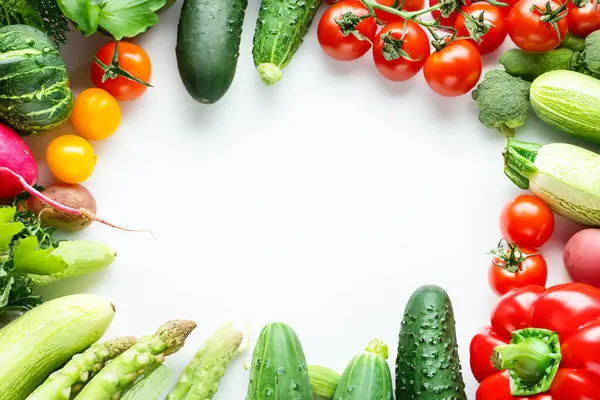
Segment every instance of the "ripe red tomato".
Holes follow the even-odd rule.
[[[568,24],[568,30],[575,35],[582,37],[585,37],[596,30],[600,30],[600,2],[592,0],[582,7],[575,7],[571,8],[567,16]]]
[[[539,247],[546,243],[552,235],[555,223],[553,214],[549,207],[540,199],[531,195],[521,195],[506,204],[501,214],[500,221],[500,226],[503,237],[509,242],[524,247]]]
[[[546,286],[547,276],[547,265],[545,260],[537,249],[529,248],[520,248],[516,245],[510,245],[500,248],[494,253],[496,254],[490,265],[488,275],[489,285],[495,293],[501,296],[513,289],[522,287],[533,284],[542,286]]]
[[[445,17],[441,16],[441,12],[439,10],[435,10],[431,12],[431,13],[434,20],[440,18],[440,22],[441,26],[449,27],[453,27],[455,21],[460,13],[458,11],[454,11],[449,17]],[[472,0],[459,0],[462,7],[470,6],[472,4]],[[440,2],[437,0],[429,0],[429,6],[432,7],[438,4]]]
[[[567,32],[568,24],[566,17],[561,19],[555,23],[558,28],[559,35],[551,23],[542,21],[542,13],[533,7],[545,10],[547,4],[551,4],[551,10],[557,10],[562,4],[555,0],[520,0],[511,10],[507,19],[507,30],[509,35],[515,44],[520,48],[528,52],[545,52],[556,48],[564,38]]]
[[[342,61],[349,61],[357,59],[363,56],[371,47],[371,43],[375,36],[377,28],[376,22],[374,18],[367,18],[360,21],[361,16],[370,15],[368,10],[359,0],[344,0],[333,5],[324,13],[319,23],[317,31],[318,40],[322,48],[326,54],[335,59]],[[351,32],[354,31],[368,39],[361,39],[356,35]]]
[[[502,44],[506,38],[507,34],[505,23],[505,16],[500,8],[492,5],[486,2],[478,2],[470,6],[463,7],[463,11],[478,21],[482,13],[484,18],[487,22],[488,30],[485,34],[481,36],[479,44],[472,40],[471,41],[479,50],[480,54],[488,54],[498,49]],[[461,13],[457,18],[454,24],[454,28],[457,29],[459,36],[470,36],[465,23],[465,17]]]
[[[400,9],[404,11],[409,11],[409,12],[422,10],[425,5],[425,0],[374,0],[379,4],[394,8]],[[379,9],[375,9],[375,13],[378,19],[382,22],[387,24],[387,23],[399,21],[403,21],[402,17],[395,15]]]
[[[373,52],[374,62],[379,72],[388,79],[394,81],[405,81],[411,78],[419,72],[425,63],[430,53],[430,45],[428,36],[425,32],[419,25],[412,21],[408,21],[405,32],[405,22],[396,22],[386,25],[375,38]],[[404,51],[412,61],[398,54],[399,51]],[[386,56],[390,57],[395,55],[396,59],[386,59]]]
[[[105,71],[94,61],[91,66],[91,79],[95,86],[106,91],[119,101],[125,101],[137,99],[146,91],[147,86],[120,75],[102,82]],[[149,83],[152,71],[150,59],[148,55],[141,47],[129,42],[120,41],[118,49],[118,66],[123,70],[127,72],[143,82]],[[105,65],[110,66],[115,52],[115,41],[105,45],[97,52],[96,57]]]
[[[425,80],[433,91],[443,96],[450,97],[460,96],[467,93],[473,89],[477,83],[481,75],[483,66],[481,57],[476,47],[467,40],[457,40],[448,44],[441,50],[435,52],[428,57],[424,67],[424,72]]]

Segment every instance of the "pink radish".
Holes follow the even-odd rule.
[[[93,212],[85,208],[74,208],[66,206],[50,198],[34,188],[32,185],[37,181],[38,171],[35,160],[27,144],[10,128],[0,122],[0,199],[9,199],[17,196],[24,191],[55,209],[67,214],[71,214],[80,216],[84,216],[90,219],[121,230],[132,231],[138,231],[120,227],[104,220],[95,215]],[[141,230],[145,232],[150,231]]]

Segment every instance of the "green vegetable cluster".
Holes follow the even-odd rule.
[[[57,43],[66,43],[68,28],[68,21],[63,14],[58,5],[57,0],[2,0],[0,3],[0,27],[4,26],[20,24],[28,25],[43,31]]]

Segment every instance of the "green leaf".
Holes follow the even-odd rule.
[[[8,304],[11,291],[14,282],[14,278],[13,277],[9,277],[6,282],[5,286],[3,290],[0,294],[0,308],[4,307]]]
[[[5,207],[0,207],[0,223],[8,223],[12,221],[16,213],[16,207],[9,207],[3,206]]]
[[[20,232],[24,229],[24,225],[20,222],[12,222],[10,223],[0,223],[0,253],[6,252],[9,248],[9,246],[14,236]]]
[[[100,8],[99,25],[111,34],[116,40],[120,40],[125,37],[134,37],[141,33],[145,32],[150,27],[158,23],[159,19],[155,12],[162,8],[165,4],[167,0],[102,0],[97,4]]]
[[[61,271],[67,268],[67,263],[61,258],[51,254],[55,248],[38,249],[38,242],[36,237],[29,237],[28,238],[20,239],[15,248],[13,256],[13,271],[23,274],[50,275]]]
[[[97,30],[99,21],[99,8],[89,0],[58,0],[58,5],[66,17],[75,23],[78,29],[86,36],[93,34]]]

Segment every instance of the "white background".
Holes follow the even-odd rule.
[[[309,364],[321,364],[342,371],[348,361],[376,336],[390,345],[390,364],[393,370],[398,331],[406,301],[419,285],[436,284],[448,290],[454,305],[461,356],[469,398],[474,399],[476,384],[469,369],[468,345],[472,336],[487,322],[495,297],[487,285],[488,253],[500,239],[498,220],[502,205],[520,192],[503,174],[503,137],[479,125],[475,103],[468,95],[455,99],[440,98],[429,90],[421,74],[406,84],[391,83],[378,75],[369,53],[358,62],[342,63],[329,59],[318,46],[315,23],[281,81],[272,87],[263,86],[252,64],[251,47],[259,0],[250,0],[236,78],[228,94],[215,106],[198,105],[188,95],[179,78],[174,51],[180,3],[162,15],[160,23],[135,41],[146,49],[153,62],[153,87],[139,100],[122,105],[124,119],[116,135],[94,145],[99,159],[93,176],[84,184],[97,198],[99,215],[122,226],[152,229],[159,243],[146,234],[121,232],[95,224],[74,237],[107,242],[118,250],[117,262],[103,272],[62,282],[44,291],[49,297],[80,292],[98,293],[113,301],[118,311],[107,336],[150,334],[167,319],[186,318],[199,322],[185,348],[166,361],[177,375],[211,333],[226,321],[249,322],[254,340],[265,323],[277,320],[290,324],[300,336]],[[99,35],[85,39],[75,32],[63,49],[75,92],[90,86],[89,69],[92,56],[108,39]],[[562,246],[577,227],[560,220],[551,242],[542,249],[549,263],[551,284],[568,280],[562,261]],[[223,380],[215,400],[245,399],[248,377],[242,362],[251,358],[251,350],[235,361]],[[519,132],[519,138],[543,143],[574,140],[546,127],[532,116],[526,128]],[[43,161],[45,146],[54,135],[29,140],[39,161]],[[486,57],[486,69],[495,65],[497,54]],[[48,184],[51,178],[43,169],[40,182]],[[73,132],[66,125],[61,132]]]

